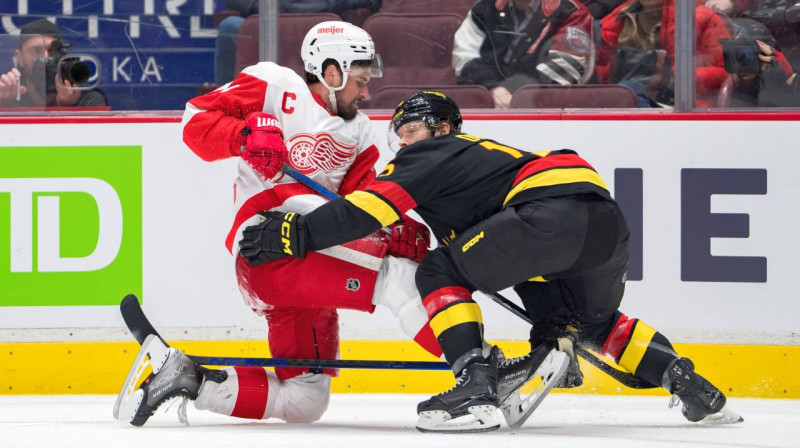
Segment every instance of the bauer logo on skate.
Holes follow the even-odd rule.
[[[8,287],[0,288],[0,306],[36,305],[40,306],[113,305],[115,295],[124,294],[127,288],[118,284],[119,280],[140,291],[142,279],[141,174],[141,147],[26,148],[4,148],[0,153],[0,166],[6,167],[0,181],[0,209],[8,210],[7,219],[0,226],[10,229],[0,241],[0,283]]]

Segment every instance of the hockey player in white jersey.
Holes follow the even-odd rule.
[[[206,162],[239,156],[238,175],[234,187],[234,221],[225,242],[235,259],[238,284],[248,305],[267,320],[270,352],[273,357],[331,359],[339,357],[338,308],[372,312],[377,304],[387,306],[398,317],[402,330],[436,358],[443,354],[430,328],[413,280],[417,264],[427,252],[430,237],[426,226],[407,218],[393,225],[391,236],[377,234],[316,253],[302,260],[291,258],[268,263],[251,263],[237,253],[244,228],[261,221],[260,211],[308,213],[327,201],[281,171],[284,164],[343,196],[375,178],[374,164],[378,159],[377,137],[367,117],[358,110],[358,102],[369,98],[367,82],[380,75],[381,67],[372,39],[364,30],[345,22],[323,22],[310,29],[301,47],[306,78],[268,61],[247,68],[232,82],[188,102],[182,122],[184,143]],[[315,371],[305,368],[276,368],[274,372],[258,367],[237,367],[214,371],[197,366],[182,353],[164,347],[159,338],[143,346],[138,361],[151,363],[154,373],[145,379],[133,374],[120,395],[122,405],[116,418],[140,426],[168,399],[180,395],[193,400],[196,408],[237,417],[255,419],[277,418],[290,422],[312,422],[320,419],[328,406],[332,370]],[[131,372],[144,369],[135,365]]]

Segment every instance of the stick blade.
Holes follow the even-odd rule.
[[[160,338],[160,336],[144,314],[138,299],[135,294],[128,294],[122,300],[120,306],[120,310],[127,327],[139,344],[143,344],[148,335],[153,334]]]

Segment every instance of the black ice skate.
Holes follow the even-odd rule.
[[[178,350],[168,346],[156,335],[149,335],[144,341],[115,404],[113,415],[117,420],[130,422],[133,426],[142,426],[155,412],[157,408],[163,404],[178,399],[182,400],[178,410],[179,421],[188,426],[185,410],[186,401],[196,399],[205,373],[214,377],[215,381],[220,382],[225,379],[216,376],[227,376],[225,372],[211,371],[199,366]],[[148,365],[152,367],[152,372],[143,382],[141,379]]]
[[[685,418],[692,422],[699,422],[721,424],[742,422],[743,418],[727,406],[725,395],[703,377],[694,372],[694,366],[691,360],[684,358],[674,360],[664,375],[665,383],[670,385],[669,391],[674,394],[670,402],[670,408],[682,402],[682,412]]]
[[[518,428],[525,422],[545,397],[558,383],[562,382],[570,362],[568,354],[558,350],[552,343],[543,343],[528,354],[522,357],[506,359],[500,362],[498,370],[498,393],[501,411],[509,427]],[[532,391],[523,395],[521,389],[526,383],[533,387]]]
[[[498,404],[497,386],[498,348],[494,347],[486,359],[468,364],[461,372],[455,385],[450,389],[419,404],[417,408],[419,418],[416,428],[422,432],[438,432],[449,433],[472,432],[485,432],[499,429],[500,422],[496,412]]]

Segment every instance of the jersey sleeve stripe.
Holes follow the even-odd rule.
[[[387,201],[371,191],[356,191],[344,197],[346,200],[358,208],[362,210],[377,220],[383,227],[396,221],[400,218],[400,213]]]
[[[511,185],[515,185],[526,178],[537,173],[554,168],[565,167],[585,167],[590,169],[594,169],[590,164],[575,154],[558,154],[554,155],[545,155],[526,164],[520,169]]]
[[[290,183],[286,184],[279,184],[270,189],[260,192],[246,200],[244,204],[240,207],[235,215],[233,224],[226,239],[225,244],[229,252],[233,253],[233,246],[240,226],[251,217],[260,211],[269,210],[279,206],[290,197],[302,194],[316,194],[310,188],[298,183]]]
[[[346,195],[369,184],[374,179],[376,174],[374,168],[375,163],[378,161],[380,155],[378,148],[374,145],[370,145],[367,149],[358,154],[355,160],[347,172],[339,188],[339,195]]]
[[[551,169],[529,177],[520,182],[510,190],[504,201],[504,205],[508,203],[512,198],[522,191],[540,187],[587,182],[595,185],[607,191],[608,189],[600,175],[593,170],[588,168],[564,168],[560,169]]]
[[[402,187],[397,183],[389,181],[376,180],[366,188],[387,199],[401,213],[412,209],[417,206],[416,202],[412,196]]]

